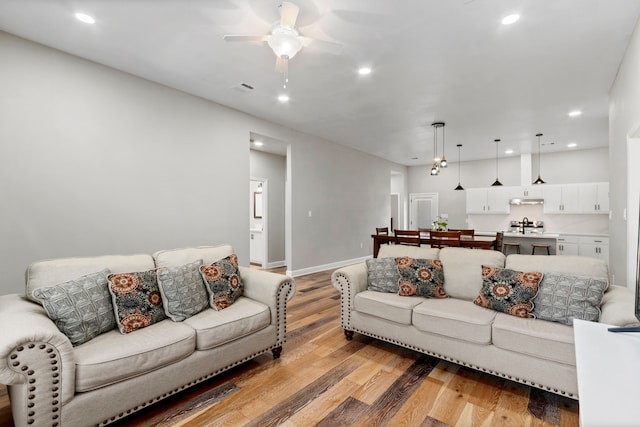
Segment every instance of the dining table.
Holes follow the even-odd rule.
[[[460,247],[463,247],[475,249],[483,249],[488,250],[495,249],[496,241],[496,236],[469,236],[463,235],[460,239]],[[399,243],[403,238],[397,238],[393,235],[379,234],[372,234],[371,236],[373,240],[373,257],[377,258],[379,250],[381,245],[389,243],[394,244]],[[431,240],[428,233],[420,233],[420,241],[421,245],[431,245]]]

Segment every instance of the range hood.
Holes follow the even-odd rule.
[[[511,198],[509,202],[510,205],[539,205],[544,204],[544,199],[540,198]]]

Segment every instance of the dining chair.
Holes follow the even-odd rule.
[[[474,237],[475,235],[475,230],[473,229],[448,229],[448,231],[459,231],[461,234],[461,236],[467,236]]]
[[[460,247],[460,239],[461,235],[459,231],[431,231],[430,234],[431,248],[454,247]]]
[[[396,240],[396,244],[412,246],[420,246],[421,242],[420,241],[420,230],[400,230],[396,229],[394,232]]]
[[[389,228],[387,227],[376,227],[376,234],[381,235],[388,235],[389,233]]]
[[[494,250],[498,251],[503,252],[503,237],[504,233],[500,231],[496,233],[496,238],[494,248]]]

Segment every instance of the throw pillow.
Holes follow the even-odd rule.
[[[398,293],[398,282],[400,277],[396,263],[395,258],[375,258],[371,259],[367,259],[366,262],[368,278],[368,289],[372,291],[391,293]]]
[[[103,333],[113,329],[116,325],[111,299],[108,289],[107,275],[111,272],[107,269],[56,285],[38,288],[32,292],[33,297],[41,302],[49,317],[53,320],[60,331],[66,335],[74,346],[81,344]]]
[[[162,298],[165,314],[174,321],[182,321],[204,310],[208,305],[208,298],[206,289],[198,268],[202,265],[202,259],[197,261],[177,267],[166,268],[161,268],[157,270],[158,284]]]
[[[572,325],[575,318],[590,321],[599,321],[601,312],[599,307],[602,301],[605,292],[608,287],[608,280],[601,278],[594,278],[586,276],[576,276],[559,273],[547,273],[541,283],[538,294],[534,300],[534,314],[536,318]]]
[[[207,289],[209,296],[209,303],[212,308],[219,311],[233,304],[243,293],[243,284],[239,273],[237,255],[233,254],[224,258],[209,265],[204,265],[200,267],[200,271],[204,280],[207,285]]]
[[[484,307],[515,316],[526,318],[534,317],[532,313],[534,306],[532,300],[537,294],[539,285],[544,275],[539,272],[520,272],[509,269],[482,265],[482,273],[483,283],[479,296],[474,300],[474,304]]]
[[[411,296],[416,295],[425,297],[444,298],[448,296],[444,289],[444,275],[441,261],[437,259],[416,259],[408,257],[400,257],[395,259],[400,278],[398,282],[399,292],[399,296]]]
[[[156,269],[147,271],[115,274],[108,275],[109,285],[109,291],[112,297],[117,325],[121,333],[125,334],[149,326],[166,318],[163,307],[162,299],[157,281]]]

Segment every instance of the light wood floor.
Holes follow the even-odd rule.
[[[219,376],[156,404],[113,425],[118,427],[131,426],[404,426],[578,426],[578,402],[495,377],[356,334],[351,342],[346,340],[340,327],[339,294],[331,285],[329,271],[296,278],[297,293],[288,305],[288,335],[280,360],[273,360],[270,354],[260,356]],[[0,389],[0,426],[12,426],[5,387]]]

